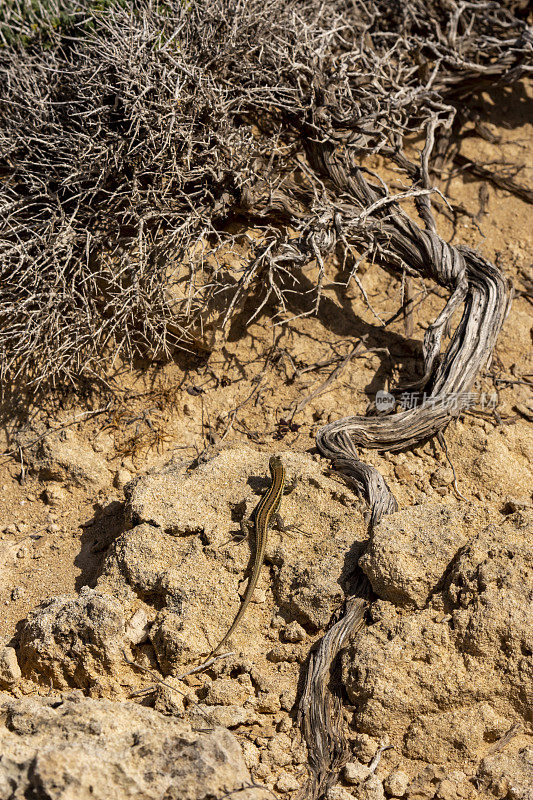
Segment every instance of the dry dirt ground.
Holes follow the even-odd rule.
[[[331,419],[365,411],[379,389],[411,380],[418,373],[424,329],[445,304],[444,292],[432,286],[412,285],[415,303],[411,321],[399,313],[404,288],[399,280],[374,265],[362,266],[359,275],[368,303],[354,283],[344,289],[335,265],[330,263],[318,316],[299,318],[297,305],[273,325],[266,312],[249,327],[244,324],[253,306],[243,309],[224,343],[218,344],[206,362],[183,354],[174,362],[112,376],[119,390],[112,405],[98,397],[50,399],[40,407],[28,405],[22,432],[19,410],[4,422],[2,437],[0,533],[0,642],[20,647],[24,619],[43,601],[59,596],[74,597],[85,587],[116,585],[119,558],[112,542],[135,523],[145,524],[136,498],[128,500],[129,520],[124,515],[124,486],[137,476],[156,475],[170,459],[176,470],[205,451],[242,454],[227,457],[228,489],[222,469],[217,475],[221,492],[234,514],[203,537],[227,556],[235,575],[214,582],[211,561],[188,561],[194,583],[208,588],[199,593],[197,640],[174,656],[182,666],[206,650],[224,633],[238,605],[235,593],[251,554],[246,543],[229,547],[222,539],[235,531],[242,501],[252,510],[256,490],[263,488],[269,453],[287,453],[289,470],[301,475],[307,467],[298,454],[313,453],[316,429]],[[442,178],[441,187],[460,214],[437,213],[441,235],[477,248],[506,272],[517,292],[492,359],[476,381],[474,407],[449,426],[445,436],[459,497],[446,456],[437,442],[397,455],[364,452],[361,457],[381,470],[403,510],[419,504],[471,505],[470,524],[478,531],[489,522],[501,527],[512,516],[532,509],[533,405],[531,348],[533,233],[529,203],[462,170]],[[217,721],[230,725],[243,744],[246,763],[257,781],[264,781],[282,796],[303,784],[306,752],[297,751],[294,721],[290,714],[307,651],[325,630],[331,609],[327,604],[324,619],[300,602],[304,623],[291,627],[278,613],[289,579],[282,570],[311,557],[326,572],[333,533],[339,553],[366,539],[362,505],[339,480],[325,474],[326,462],[315,457],[306,477],[286,503],[287,521],[301,529],[287,534],[289,555],[278,568],[274,546],[235,648],[253,663],[249,669],[190,679],[182,685],[207,707],[229,709]],[[504,160],[523,166],[515,180],[533,186],[533,126],[526,116],[531,103],[523,89],[502,91],[483,100],[488,121],[484,138],[474,128],[462,145],[461,154],[485,162]],[[420,752],[404,736],[404,751],[394,733],[398,720],[389,721],[393,747],[383,753],[376,774],[383,780],[398,767],[412,779],[439,762],[434,749]],[[29,666],[10,694],[20,697],[78,685],[64,673],[60,678],[26,654]],[[86,693],[118,700],[152,681],[149,676],[117,663],[112,677]],[[387,720],[383,720],[383,736],[369,736],[357,713],[357,687],[346,710],[356,757],[364,764],[387,738]],[[366,346],[345,364],[325,390],[306,400],[323,384],[362,335]],[[464,751],[454,768],[466,774],[488,749],[480,742],[478,750]],[[238,716],[237,709],[260,682],[261,707],[256,704],[253,715]],[[435,775],[432,787],[441,786],[439,797],[467,796],[445,785],[448,775]],[[179,712],[180,701],[168,694],[158,699],[160,710]],[[162,639],[169,636],[159,603],[151,602]],[[172,675],[172,655],[162,644],[157,663]],[[426,718],[426,740],[442,737]],[[141,647],[136,655],[147,667],[155,662]],[[169,569],[183,551],[166,549]],[[270,697],[276,680],[282,685],[281,702]],[[494,780],[486,790],[501,797],[507,796]],[[400,187],[400,177],[384,169],[384,177]],[[347,770],[342,791],[357,783]],[[290,659],[271,651],[292,646]],[[506,733],[495,722],[493,743]],[[521,748],[533,742],[521,727]],[[375,619],[381,625],[389,613],[378,609]],[[280,546],[286,534],[273,533],[273,541]],[[269,589],[273,575],[278,580],[277,595]],[[387,794],[394,796],[394,781],[388,781]],[[172,591],[172,578],[164,586],[168,596]],[[426,623],[414,615],[412,625]],[[487,130],[498,139],[488,142]],[[484,791],[480,782],[473,796]]]

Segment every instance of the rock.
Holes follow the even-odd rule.
[[[420,715],[409,725],[404,738],[404,754],[413,759],[430,760],[434,763],[445,764],[453,754],[454,760],[460,762],[473,761],[485,742],[495,741],[510,728],[510,721],[496,714],[488,703],[479,703],[470,708],[460,708],[434,714]],[[430,753],[431,759],[426,758]]]
[[[279,733],[279,734],[271,738],[268,744],[267,749],[268,762],[272,765],[279,767],[283,767],[292,763],[293,759],[291,749],[291,739],[287,734]]]
[[[445,778],[438,784],[435,796],[436,800],[460,800],[461,795],[458,791],[457,785],[451,780]]]
[[[213,722],[214,724],[222,726],[229,729],[238,727],[242,725],[253,724],[257,719],[255,712],[250,708],[245,708],[239,705],[227,705],[209,706],[200,704],[199,708],[203,710]],[[198,722],[206,723],[205,717],[199,717]],[[194,707],[190,707],[191,715],[195,711]]]
[[[479,788],[490,793],[492,797],[509,800],[533,800],[533,747],[525,747],[518,752],[512,754],[501,752],[489,755],[482,759],[477,772],[476,780]]]
[[[395,466],[394,471],[396,476],[399,481],[405,483],[410,484],[413,480],[413,476],[411,472],[407,466],[403,463]]]
[[[246,739],[244,739],[240,742],[244,760],[248,769],[253,769],[259,765],[260,761],[260,756],[258,748],[253,743]]]
[[[177,537],[166,533],[160,528],[144,523],[116,538],[105,558],[97,587],[100,591],[119,597],[125,602],[132,602],[136,597],[160,610],[151,624],[149,635],[160,665],[166,674],[180,672],[179,666],[208,653],[224,632],[206,626],[206,608],[213,608],[213,598],[220,595],[219,579],[228,576],[221,564],[216,568],[208,559],[200,537]],[[235,591],[234,603],[221,604],[213,615],[213,621],[225,620],[228,630],[241,600]],[[208,641],[206,629],[213,634]]]
[[[29,614],[22,626],[19,651],[19,662],[24,675],[40,683],[51,683],[55,688],[64,689],[71,687],[80,688],[89,693],[100,696],[106,693],[120,691],[119,685],[114,676],[118,677],[122,671],[123,655],[122,650],[128,643],[125,634],[126,626],[123,608],[117,600],[88,587],[83,587],[78,597],[60,596],[44,602]]]
[[[344,787],[338,785],[331,787],[327,790],[326,796],[327,800],[354,800],[354,795],[347,791]]]
[[[255,706],[258,712],[264,714],[276,714],[281,708],[280,694],[274,692],[260,692],[258,694]]]
[[[531,496],[532,477],[530,465],[532,460],[523,452],[524,446],[531,437],[523,437],[524,443],[520,442],[520,431],[513,431],[511,426],[507,426],[499,435],[496,431],[490,436],[490,445],[485,448],[480,455],[476,453],[471,454],[466,446],[461,466],[464,476],[469,478],[474,486],[488,487],[501,496],[508,494]]]
[[[356,785],[367,779],[371,773],[368,767],[361,763],[356,761],[357,762],[349,762],[344,766],[342,774],[343,779],[350,785]]]
[[[452,770],[479,756],[488,743],[496,741],[521,715],[527,720],[532,704],[533,669],[531,659],[533,648],[533,557],[530,546],[533,526],[510,516],[500,527],[491,525],[478,532],[471,531],[470,541],[459,550],[434,596],[436,607],[445,607],[448,613],[429,608],[407,611],[382,600],[369,609],[371,624],[358,636],[343,658],[344,681],[350,701],[356,708],[354,723],[358,730],[376,738],[390,734],[392,743],[400,754]],[[419,792],[409,785],[408,795]]]
[[[453,470],[449,467],[441,466],[434,472],[433,472],[430,478],[430,483],[434,488],[441,487],[446,487],[453,483],[454,477]]]
[[[127,469],[121,468],[116,471],[113,481],[113,485],[118,489],[123,489],[132,479],[132,475]]]
[[[251,685],[251,681],[247,686],[230,678],[219,678],[212,682],[209,686],[205,701],[206,705],[225,705],[229,706],[234,704],[241,705],[246,701],[254,697],[253,687]]]
[[[68,494],[63,487],[52,482],[45,490],[43,494],[43,498],[46,504],[52,507],[61,507],[67,500],[69,495]]]
[[[516,687],[516,692],[525,692],[522,702],[529,693],[525,683],[526,673],[531,674],[531,655],[533,651],[533,554],[530,537],[533,533],[533,524],[516,524],[512,517],[505,527],[490,526],[473,538],[457,560],[447,580],[446,598],[453,603],[452,622],[456,634],[458,646],[467,654],[477,659],[494,660]]]
[[[344,595],[341,586],[339,565],[335,557],[325,558],[321,563],[311,564],[306,560],[286,561],[277,575],[274,586],[280,603],[289,607],[291,613],[301,625],[312,625],[315,629],[325,628],[331,617],[333,609],[340,604]]]
[[[373,531],[369,545],[365,553],[359,560],[359,564],[370,580],[374,590],[380,597],[400,606],[413,606],[423,608],[443,577],[454,556],[470,537],[472,526],[476,517],[471,504],[465,503],[457,506],[425,504],[387,515]]]
[[[256,604],[262,604],[266,602],[267,596],[265,590],[259,588],[255,588],[252,596],[251,601]],[[238,593],[243,597],[246,594],[247,583],[246,581],[246,585],[243,591]]]
[[[407,790],[409,783],[409,775],[400,769],[394,769],[387,777],[384,781],[383,784],[385,792],[390,796],[399,798],[404,796]]]
[[[148,636],[149,624],[147,614],[143,608],[138,608],[127,622],[124,636],[126,640],[132,644],[137,645],[147,640]]]
[[[432,766],[428,766],[422,770],[410,784],[407,793],[408,800],[431,800],[436,797],[436,790],[439,783],[445,777],[446,773],[443,769]]]
[[[17,684],[21,677],[21,671],[18,663],[15,649],[9,646],[0,647],[0,688],[10,688]]]
[[[305,640],[307,636],[306,632],[298,622],[294,621],[287,625],[283,626],[280,631],[285,641],[293,643],[301,642]]]
[[[253,787],[237,741],[229,732],[222,729],[196,732],[186,723],[137,704],[93,700],[74,695],[63,698],[26,698],[18,700],[0,694],[0,796],[16,798],[37,796],[53,800],[107,800],[111,797],[133,800],[159,800],[164,796],[170,800],[206,800],[236,791],[243,800],[263,800],[265,793],[260,787]]]
[[[360,783],[358,786],[357,794],[358,800],[385,800],[385,796],[382,781],[374,774],[370,774],[368,778]]]
[[[47,435],[34,447],[29,449],[27,456],[29,461],[30,471],[37,474],[40,480],[47,481],[56,481],[88,488],[101,487],[109,483],[110,475],[106,461],[102,456],[94,452],[93,448],[80,439],[73,430],[67,428]]]
[[[353,740],[352,747],[352,751],[359,761],[363,762],[364,764],[368,764],[376,754],[379,745],[376,741],[366,734],[362,733],[357,733]]]
[[[275,785],[276,790],[282,793],[286,793],[290,792],[295,791],[301,786],[295,776],[286,772],[282,772],[278,778]]]
[[[273,663],[282,663],[284,662],[293,663],[299,660],[299,655],[294,646],[286,644],[288,645],[278,645],[267,652],[266,658]]]

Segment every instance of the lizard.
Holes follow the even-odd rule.
[[[252,515],[254,522],[256,541],[256,551],[252,571],[242,603],[230,628],[218,645],[212,650],[207,659],[215,655],[233,633],[241,620],[250,602],[258,581],[265,555],[268,529],[281,504],[282,495],[294,487],[286,487],[286,473],[285,468],[279,456],[272,456],[269,461],[269,467],[271,475],[271,482],[270,486],[257,505]],[[248,520],[243,526],[243,531],[245,526],[250,525]]]

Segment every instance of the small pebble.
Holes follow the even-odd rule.
[[[14,587],[11,592],[11,600],[14,601],[18,600],[23,595],[23,591],[22,587]]]
[[[408,467],[403,464],[399,464],[395,466],[394,472],[398,480],[402,482],[409,483],[413,481],[413,476],[411,472]]]
[[[293,663],[299,661],[299,654],[295,653],[293,649],[288,645],[279,645],[267,652],[266,656],[267,660],[273,663],[279,663],[284,662]]]
[[[281,694],[280,698],[280,702],[281,708],[285,711],[290,712],[294,705],[295,699],[292,692],[285,691]]]
[[[116,473],[114,477],[113,484],[116,488],[121,489],[132,480],[132,475],[128,470],[124,468],[119,468]]]
[[[334,786],[329,789],[326,796],[328,800],[354,800],[354,796],[343,787],[341,786]]]
[[[384,789],[387,794],[393,797],[403,797],[406,793],[409,782],[409,776],[403,771],[399,769],[394,769],[387,777],[384,781]]]
[[[266,593],[264,589],[256,588],[254,591],[252,598],[252,602],[258,604],[264,604],[266,601]]]
[[[147,614],[145,610],[139,607],[134,613],[129,620],[126,626],[125,633],[125,638],[133,644],[137,645],[145,641],[148,636],[148,627],[149,629]]]
[[[55,507],[63,504],[67,498],[67,494],[62,487],[53,483],[46,487],[44,494],[44,500],[47,505]]]
[[[251,742],[243,739],[240,743],[245,763],[248,769],[252,769],[256,768],[259,764],[259,752],[256,746]]]
[[[21,559],[27,556],[28,554],[28,549],[25,545],[20,548],[19,549],[16,554],[17,558]]]
[[[385,795],[382,781],[373,773],[361,786],[360,794],[361,800],[385,800]]]
[[[254,773],[255,777],[261,780],[265,780],[270,774],[270,768],[268,764],[262,762],[254,769]]]
[[[13,524],[8,524],[4,529],[4,533],[13,535],[17,533],[17,527]]]
[[[6,646],[0,650],[0,687],[6,688],[14,685],[21,679],[21,671],[17,661],[16,652],[12,647]]]
[[[286,733],[292,729],[292,721],[289,716],[284,716],[277,724],[276,728],[278,732]]]
[[[431,475],[430,482],[434,488],[447,486],[453,483],[454,477],[453,472],[450,467],[445,466],[441,466]]]
[[[276,782],[275,787],[279,792],[286,793],[290,792],[295,791],[300,788],[299,783],[295,776],[289,773],[281,773]]]
[[[349,762],[344,766],[342,775],[344,780],[351,785],[355,785],[360,783],[370,776],[369,767],[357,761],[355,762]]]
[[[295,643],[303,641],[306,637],[306,632],[298,622],[294,621],[284,626],[280,631],[283,638],[288,642]]]
[[[369,763],[376,753],[378,749],[378,743],[368,735],[363,733],[360,733],[355,736],[353,743],[353,751],[358,760],[364,763]],[[375,606],[376,610],[379,607]]]
[[[439,800],[457,800],[458,797],[457,792],[457,788],[455,784],[449,780],[444,779],[438,784],[436,795],[435,793],[435,798]]]

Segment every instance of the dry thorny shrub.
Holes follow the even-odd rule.
[[[347,280],[356,280],[359,261],[365,256],[409,274],[424,272],[398,237],[397,219],[416,238],[420,229],[399,210],[402,196],[414,197],[427,230],[431,231],[431,171],[436,158],[443,158],[452,130],[460,132],[467,97],[499,81],[514,82],[530,69],[531,43],[519,2],[428,0],[247,0],[97,1],[49,0],[45,3],[10,0],[0,10],[0,262],[1,376],[4,381],[23,378],[37,386],[98,375],[113,361],[131,361],[136,355],[167,356],[176,348],[207,347],[214,327],[225,330],[245,297],[257,297],[254,314],[293,311],[294,280],[309,268],[319,266],[318,277],[296,311],[313,314],[320,300],[324,261],[334,253],[345,267]],[[362,165],[367,154],[381,154],[403,172],[406,191],[393,200],[383,180]],[[407,159],[404,140],[417,131],[425,140],[419,164]]]

